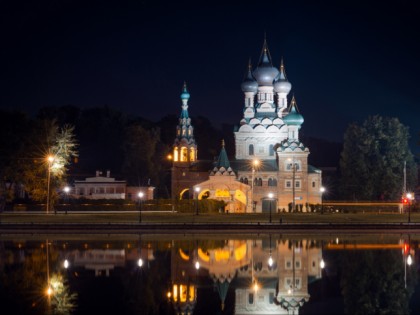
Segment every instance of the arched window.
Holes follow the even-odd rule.
[[[188,149],[186,147],[182,147],[181,149],[181,153],[180,160],[181,161],[183,162],[188,161]]]
[[[270,144],[272,145],[269,145],[269,154],[270,156],[274,156],[274,145]]]
[[[262,186],[262,178],[255,178],[254,183],[255,186]]]
[[[248,184],[248,178],[244,178],[243,181],[244,184]]]
[[[293,163],[289,161],[287,161],[286,164],[286,170],[291,171],[293,170]],[[295,166],[295,171],[299,171],[300,169],[300,162],[298,161],[296,161],[294,162]]]
[[[190,161],[195,161],[195,152],[194,148],[191,148],[190,151]]]
[[[178,149],[177,146],[174,150],[174,161],[178,161],[179,160],[178,153]]]
[[[249,146],[249,155],[254,155],[254,146],[255,145],[251,144]]]
[[[268,182],[268,186],[277,186],[277,180],[272,178],[269,178]]]

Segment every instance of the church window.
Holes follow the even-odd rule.
[[[274,292],[270,292],[269,295],[269,304],[273,304],[274,302]]]
[[[274,156],[274,146],[271,144],[269,147],[269,154],[270,156]]]
[[[181,150],[181,154],[180,161],[183,162],[187,161],[188,159],[188,154],[187,149],[186,147],[182,147]]]
[[[183,137],[186,133],[186,130],[184,128],[182,131],[182,132]]]
[[[255,145],[251,144],[249,146],[249,155],[254,155],[254,146]]]
[[[292,186],[292,182],[290,180],[286,180],[285,185],[286,188],[291,188]]]
[[[314,180],[312,183],[312,187],[315,188],[316,186],[316,184]]]
[[[300,180],[296,180],[295,183],[295,188],[301,188],[301,184]]]
[[[287,162],[286,166],[286,170],[291,171],[293,170],[293,163]],[[300,169],[300,165],[299,161],[295,161],[295,171],[299,171]]]
[[[256,178],[254,181],[254,185],[257,186],[262,186],[262,178]]]
[[[254,304],[254,294],[253,293],[249,293],[248,298],[248,304]]]
[[[194,148],[191,148],[190,153],[190,161],[195,161],[195,152]]]
[[[296,269],[300,269],[301,268],[301,264],[300,260],[296,260],[295,263],[295,265]]]
[[[277,180],[272,178],[269,178],[268,182],[268,186],[277,186]]]
[[[178,153],[178,148],[175,148],[174,151],[174,161],[178,161],[179,160]]]
[[[244,184],[248,184],[248,178],[244,178],[243,182]]]

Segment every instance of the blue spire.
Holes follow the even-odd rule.
[[[229,162],[225,148],[225,143],[223,139],[222,141],[222,148],[220,152],[216,167],[220,169],[222,167],[226,169],[227,170],[230,166],[230,162]]]
[[[190,97],[190,95],[187,89],[187,86],[185,80],[184,83],[183,88],[180,98],[181,96],[181,100],[187,100],[187,102]]]

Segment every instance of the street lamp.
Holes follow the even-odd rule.
[[[195,190],[194,188],[196,195],[196,215],[200,214],[198,212],[198,200],[200,189],[200,187],[195,187]]]
[[[294,156],[291,160],[289,157],[288,161],[291,161],[292,173],[292,212],[296,211],[295,210],[295,186],[296,170],[297,162],[296,164]]]
[[[274,196],[273,193],[269,193],[268,195],[269,201],[269,222],[272,223],[272,205],[271,207],[273,196]]]
[[[143,192],[139,192],[138,194],[139,200],[139,223],[143,222],[142,221],[142,199],[144,195],[144,193]]]
[[[411,221],[411,203],[413,198],[413,194],[411,193],[406,193],[406,197],[408,201],[408,223],[412,222]]]
[[[69,197],[68,196],[70,191],[70,187],[69,186],[65,186],[63,190],[65,194],[65,200],[67,204],[69,199]],[[65,214],[67,214],[67,206],[69,205],[66,205],[65,208]]]
[[[252,211],[255,212],[254,196],[254,188],[255,172],[257,167],[259,166],[260,162],[258,159],[256,159],[252,161],[252,174],[251,191],[251,199]]]
[[[48,169],[47,186],[47,200],[46,209],[46,213],[49,214],[50,204],[50,184],[51,170],[52,164],[54,161],[54,156],[50,155],[48,157],[47,155]]]
[[[323,214],[323,195],[325,191],[325,187],[321,186],[320,188],[321,198],[321,214]]]

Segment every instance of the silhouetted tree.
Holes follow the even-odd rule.
[[[403,192],[403,176],[404,162],[406,162],[407,176],[407,189],[414,189],[416,184],[417,168],[408,144],[409,135],[408,128],[401,124],[397,118],[389,118],[378,116],[373,116],[364,121],[361,125],[354,123],[347,128],[344,138],[343,150],[341,154],[340,166],[341,174],[341,195],[345,198],[349,199],[370,200],[382,199],[387,200],[396,200],[400,198]]]

